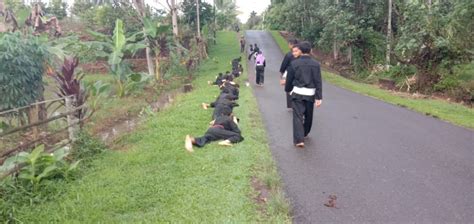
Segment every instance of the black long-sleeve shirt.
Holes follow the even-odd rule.
[[[280,67],[280,73],[283,74],[285,73],[290,65],[291,62],[295,59],[291,51],[289,52],[285,55]]]
[[[319,62],[318,62],[307,55],[304,55],[292,61],[287,71],[287,75],[285,87],[285,92],[291,92],[294,87],[314,88],[316,91],[314,96],[304,96],[298,95],[302,98],[311,101],[318,100],[322,100],[322,84],[321,71]]]
[[[240,134],[241,132],[238,126],[233,120],[231,116],[220,116],[215,119],[214,126],[216,125],[220,125],[224,127],[224,129],[230,131]]]

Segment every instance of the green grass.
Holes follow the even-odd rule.
[[[200,109],[200,103],[212,101],[218,93],[217,87],[208,87],[206,82],[211,79],[219,72],[229,70],[230,66],[229,61],[239,55],[236,33],[227,32],[218,34],[218,45],[211,48],[211,59],[204,62],[194,83],[195,90],[188,94],[178,96],[173,105],[149,118],[145,124],[135,132],[123,138],[120,142],[125,150],[119,151],[108,151],[94,161],[88,173],[81,178],[65,186],[64,194],[51,201],[35,206],[26,206],[18,210],[17,218],[26,223],[162,223],[166,222],[175,223],[252,223],[259,222],[280,223],[289,222],[288,207],[281,193],[275,195],[271,200],[267,214],[259,213],[259,207],[252,198],[256,193],[251,187],[250,180],[252,176],[269,176],[270,182],[278,189],[279,181],[269,149],[257,105],[250,88],[241,85],[240,107],[236,108],[235,112],[241,119],[241,127],[245,141],[228,148],[213,143],[191,154],[184,150],[183,143],[185,134],[202,135],[206,130],[213,111]]]
[[[376,86],[357,82],[329,72],[325,71],[323,73],[323,79],[328,82],[343,88],[393,104],[408,108],[415,111],[447,121],[454,124],[468,128],[474,129],[474,109],[455,103],[434,99],[417,99],[406,97],[398,96],[386,90],[381,89]],[[287,52],[287,41],[282,37],[278,31],[270,31],[272,35],[282,51]]]

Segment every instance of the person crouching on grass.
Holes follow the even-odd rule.
[[[194,152],[193,146],[202,147],[211,142],[221,140],[218,144],[224,146],[231,146],[236,143],[243,141],[244,139],[238,126],[238,120],[234,115],[227,116],[223,115],[218,117],[213,121],[212,120],[211,125],[206,132],[203,137],[192,137],[191,135],[187,135],[185,139],[185,149],[189,152]]]

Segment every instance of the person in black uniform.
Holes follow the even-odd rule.
[[[292,49],[293,55],[296,59],[292,61],[288,68],[285,86],[285,91],[289,93],[292,97],[293,119],[293,140],[296,147],[304,147],[304,138],[310,133],[313,119],[313,110],[315,106],[320,107],[322,103],[322,82],[320,64],[310,56],[311,48],[311,44],[305,41],[298,44]]]
[[[251,49],[251,52],[248,57],[248,60],[251,60],[253,56],[259,52],[260,50],[260,49],[257,45],[257,43],[255,43],[253,49]]]
[[[291,61],[293,61],[294,57],[292,53],[292,48],[298,43],[297,39],[290,39],[288,42],[288,44],[290,51],[285,55],[280,67],[281,79],[280,83],[282,84],[285,83],[286,75],[287,70],[290,65]],[[286,93],[286,99],[287,107],[290,111],[292,107],[292,102],[289,93]]]
[[[185,141],[185,147],[188,152],[193,152],[193,145],[198,147],[202,147],[209,143],[213,141],[222,140],[217,144],[225,146],[231,146],[236,143],[243,141],[244,139],[238,126],[238,119],[233,116],[218,116],[211,124],[204,136],[195,138],[189,135],[186,136]]]

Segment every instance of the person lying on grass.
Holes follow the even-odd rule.
[[[208,109],[209,107],[214,108],[214,113],[213,111],[212,119],[216,119],[218,116],[222,115],[229,116],[232,112],[234,107],[236,107],[240,105],[235,101],[236,97],[233,95],[225,93],[221,93],[215,101],[209,104],[203,103],[202,104],[203,109]]]
[[[231,72],[227,71],[226,70],[225,74],[219,73],[217,77],[216,75],[216,80],[214,82],[210,81],[208,81],[208,84],[211,85],[220,86],[226,81],[233,81],[233,76]]]
[[[240,85],[236,84],[235,82],[231,82],[225,81],[220,87],[221,93],[225,93],[233,95],[238,99],[239,97],[239,91]]]
[[[243,141],[244,139],[238,126],[238,120],[235,116],[232,115],[228,116],[220,116],[213,121],[208,129],[204,135],[205,136],[195,138],[190,135],[186,135],[185,142],[185,149],[190,152],[194,152],[193,146],[202,147],[209,143],[213,141],[217,141],[222,140],[217,144],[224,146],[231,146],[236,143]]]
[[[240,68],[242,67],[240,63],[241,61],[241,57],[238,58],[234,59],[233,59],[231,63],[232,65],[232,75],[235,77],[239,77],[241,73]]]
[[[208,81],[209,86],[210,85],[214,85],[221,86],[223,83],[224,78],[223,73],[219,73],[217,77],[216,75],[216,80],[214,82],[210,81]]]

